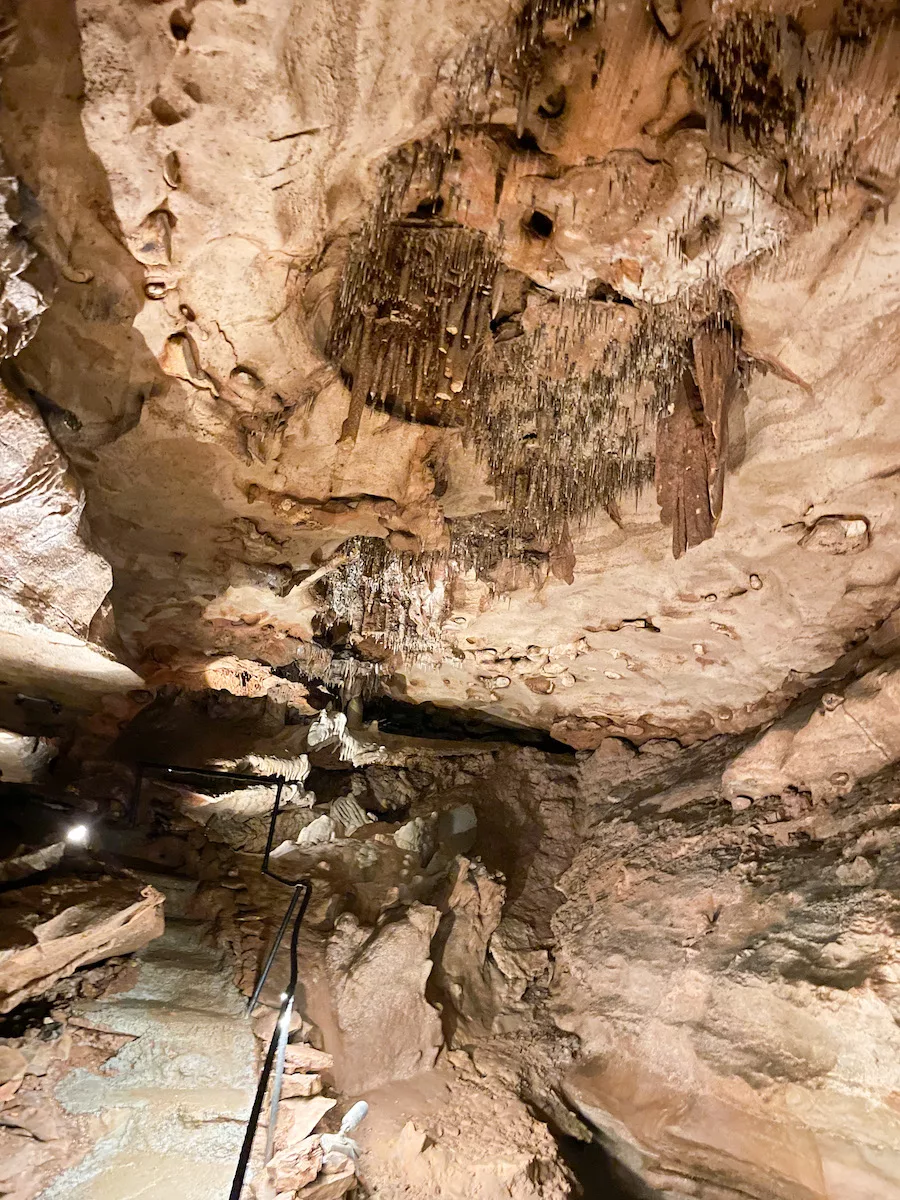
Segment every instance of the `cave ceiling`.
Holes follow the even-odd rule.
[[[443,706],[542,731],[579,749],[608,737],[697,739],[759,727],[803,693],[890,651],[900,571],[900,373],[900,19],[893,3],[573,3],[569,0],[422,0],[199,0],[178,5],[137,0],[22,0],[6,22],[0,127],[9,179],[20,181],[15,234],[29,246],[31,303],[4,294],[9,404],[34,407],[55,442],[24,455],[4,518],[9,545],[51,515],[52,533],[26,555],[40,586],[14,561],[3,589],[21,630],[32,622],[90,661],[79,676],[90,695],[203,679],[211,686],[265,689],[274,678]]]

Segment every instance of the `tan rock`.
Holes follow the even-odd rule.
[[[317,1096],[322,1092],[322,1081],[319,1075],[313,1074],[306,1074],[294,1073],[284,1075],[282,1082],[282,1096],[286,1099]]]
[[[265,1043],[270,1042],[279,1018],[278,1009],[260,1008],[252,1016],[253,1033]],[[292,1008],[289,1032],[294,1033],[303,1028],[303,1019],[296,1010]]]
[[[455,875],[435,941],[436,960],[434,982],[456,1013],[462,1029],[471,1032],[490,1029],[498,991],[492,978],[492,967],[488,960],[488,947],[499,924],[506,892],[502,878],[494,877],[479,863],[462,858],[457,861]]]
[[[279,1106],[275,1144],[278,1149],[289,1149],[308,1138],[324,1116],[335,1106],[336,1100],[319,1095],[307,1098],[298,1098],[284,1099]]]
[[[47,1108],[37,1104],[22,1104],[5,1105],[0,1111],[0,1125],[13,1129],[19,1129],[40,1141],[44,1142],[56,1140],[62,1135],[59,1121],[55,1114]]]
[[[18,889],[0,895],[0,1012],[6,1012],[31,996],[37,995],[78,968],[114,955],[128,953],[143,946],[163,932],[163,895],[154,889],[125,879],[104,878],[94,881],[77,878],[55,878],[44,883]]]
[[[407,1078],[432,1067],[443,1039],[439,1016],[424,998],[425,986],[432,969],[430,946],[440,917],[436,909],[415,903],[373,929],[361,925],[350,913],[340,917],[328,946],[326,959],[336,1022],[340,1032],[340,1051],[335,1060],[335,1077],[342,1092],[358,1093],[391,1080]]]
[[[277,1194],[285,1192],[292,1196],[297,1190],[314,1181],[321,1168],[323,1156],[319,1140],[310,1136],[297,1143],[277,1152],[265,1168],[266,1177]]]
[[[7,1195],[22,1196],[34,1195],[41,1177],[39,1173],[41,1167],[53,1158],[53,1148],[44,1143],[29,1137],[24,1137],[10,1130],[0,1128],[0,1185]]]
[[[401,1163],[407,1164],[424,1150],[427,1140],[427,1133],[417,1128],[413,1121],[409,1121],[404,1126],[396,1142],[395,1151],[396,1156]]]
[[[288,1074],[331,1070],[334,1063],[333,1056],[304,1043],[289,1043],[286,1048],[285,1057],[285,1070]]]
[[[27,1060],[21,1051],[12,1046],[0,1045],[0,1084],[20,1079],[24,1076],[27,1064]]]
[[[356,1184],[356,1171],[352,1164],[339,1173],[321,1177],[296,1193],[296,1200],[339,1200]]]
[[[725,773],[724,782],[728,798],[745,796],[749,798],[779,794],[790,788],[809,793],[816,799],[848,794],[858,781],[869,777],[900,758],[900,730],[895,717],[900,699],[900,672],[884,665],[851,683],[840,696],[828,692],[814,711],[798,711],[776,724],[734,760]]]

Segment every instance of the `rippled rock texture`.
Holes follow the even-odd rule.
[[[846,798],[827,801],[794,789],[733,811],[723,793],[721,768],[712,746],[689,762],[671,758],[662,788],[633,763],[631,779],[610,764],[585,763],[590,795],[584,845],[559,883],[566,899],[554,918],[559,989],[556,1020],[582,1038],[582,1060],[566,1081],[567,1096],[622,1160],[665,1196],[817,1198],[900,1195],[900,1131],[894,1099],[897,1091],[895,828],[898,810],[896,773],[881,774]]]

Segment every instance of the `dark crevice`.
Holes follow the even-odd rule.
[[[442,197],[432,197],[420,201],[414,210],[408,214],[408,219],[425,219],[437,216],[441,214],[444,208],[444,201]]]
[[[619,304],[635,308],[634,302],[605,281],[596,279],[589,287],[587,298],[594,301]]]
[[[515,727],[485,720],[481,714],[458,709],[447,709],[431,703],[413,704],[382,696],[374,698],[364,706],[364,723],[377,720],[381,732],[413,737],[447,740],[481,740],[528,745],[551,753],[572,756],[574,752],[571,748],[539,730]]]
[[[177,8],[170,14],[170,30],[174,38],[179,41],[186,41],[193,25],[193,18],[181,8]]]
[[[670,129],[666,130],[665,135],[666,140],[678,133],[685,131],[705,131],[707,127],[706,117],[699,113],[690,113],[678,120]]]
[[[531,131],[526,129],[515,141],[516,148],[523,151],[535,153],[541,153],[541,148],[535,136]]]
[[[547,96],[537,109],[538,114],[545,120],[555,120],[562,116],[566,108],[566,92],[564,87],[560,86],[554,92]]]
[[[662,1200],[661,1194],[650,1188],[614,1158],[596,1141],[586,1142],[568,1135],[556,1135],[561,1157],[575,1178],[578,1190],[575,1194],[585,1200]]]

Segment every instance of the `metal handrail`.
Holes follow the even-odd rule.
[[[283,786],[285,779],[280,776],[265,776],[235,772],[206,767],[189,767],[173,764],[167,764],[150,761],[140,761],[135,764],[135,781],[132,791],[127,816],[130,824],[134,825],[137,819],[142,785],[146,774],[150,772],[158,772],[169,774],[195,775],[220,778],[235,781],[253,783],[269,783]],[[267,847],[268,852],[274,832],[273,820]],[[275,797],[280,799],[280,787]]]
[[[300,929],[311,898],[312,884],[308,878],[290,879],[271,870],[270,859],[285,779],[280,776],[261,776],[203,767],[188,767],[150,762],[139,762],[129,812],[131,824],[136,823],[143,779],[147,771],[223,778],[235,781],[276,784],[276,790],[261,870],[262,874],[293,889],[289,904],[269,951],[247,1006],[248,1015],[254,1011],[293,916],[290,944],[289,982],[281,1000],[278,1018],[267,1050],[250,1114],[228,1200],[240,1200],[267,1091],[274,1070],[264,1159],[267,1163],[271,1158],[281,1092],[285,1058],[299,972],[298,951]]]

